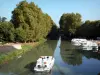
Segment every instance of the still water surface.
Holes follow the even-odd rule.
[[[0,75],[99,75],[100,71],[100,54],[92,52],[83,51],[79,50],[81,51],[75,49],[74,46],[72,46],[70,42],[66,41],[56,40],[50,40],[45,43],[38,46],[39,47],[34,48],[30,51],[25,54],[23,54],[23,56],[21,58],[10,61],[9,63],[4,65],[0,67]],[[35,65],[36,61],[41,55],[53,55],[55,58],[55,63],[51,73],[46,74],[42,73],[34,73],[33,70],[33,66]]]

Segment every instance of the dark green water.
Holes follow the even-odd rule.
[[[45,43],[35,48],[34,48],[30,51],[25,54],[20,58],[10,61],[9,63],[4,65],[0,67],[0,75],[99,75],[100,71],[100,54],[98,53],[84,51],[80,51],[76,50],[75,49],[71,44],[70,42],[64,41],[63,41],[50,40]],[[46,74],[42,73],[35,73],[33,72],[33,68],[37,59],[42,55],[54,55],[55,59],[55,63],[53,68],[51,72],[51,73]]]

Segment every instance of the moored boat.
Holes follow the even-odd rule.
[[[87,43],[82,43],[81,46],[82,50],[96,50],[97,52],[98,48],[98,47],[97,43],[90,41],[85,42]]]
[[[82,42],[83,43],[88,42],[86,41],[88,40],[84,39],[75,38],[71,40],[71,43],[75,46],[80,46]]]
[[[91,41],[84,39],[75,38],[71,40],[71,42],[75,47],[76,49],[89,50],[93,50],[98,51],[98,45],[95,41],[94,43],[93,40]]]

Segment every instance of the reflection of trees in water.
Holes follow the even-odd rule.
[[[22,55],[22,57],[18,59],[13,60],[7,64],[1,67],[3,68],[0,69],[0,73],[10,73],[11,72],[15,74],[26,73],[21,75],[27,75],[26,71],[27,67],[26,69],[25,66],[33,62],[37,62],[35,61],[42,55],[53,55],[55,49],[57,44],[57,41],[48,41],[46,42],[45,43],[38,46],[39,47],[34,48],[30,51]]]
[[[76,50],[75,50],[74,46],[73,46],[69,43],[71,42],[61,41],[61,43],[60,47],[61,45],[60,49],[60,53],[62,58],[64,62],[74,66],[77,65],[83,64],[82,63],[82,57],[81,53],[80,53]]]
[[[80,53],[82,53],[85,57],[89,59],[92,58],[100,60],[100,53],[91,51],[80,51]]]
[[[57,40],[48,40],[46,43],[42,44],[39,46],[35,48],[35,50],[37,54],[37,55],[41,56],[44,55],[48,55],[46,56],[53,55],[54,54],[54,50],[55,50],[57,44]]]

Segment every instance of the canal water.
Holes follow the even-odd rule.
[[[66,41],[56,40],[49,40],[43,44],[39,45],[38,47],[34,48],[30,51],[25,54],[23,54],[21,58],[17,58],[4,65],[0,66],[0,75],[100,75],[100,55],[99,53],[86,51],[78,50],[75,49],[74,46],[72,46],[70,42]],[[43,73],[34,73],[33,69],[37,59],[42,55],[53,55],[55,58],[55,63],[51,72],[47,74]]]

